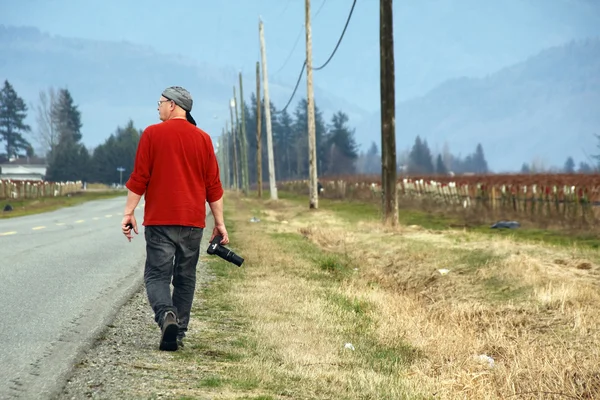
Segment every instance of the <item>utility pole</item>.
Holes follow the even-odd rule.
[[[256,136],[257,140],[257,178],[258,194],[258,198],[262,198],[262,144],[261,139],[262,135],[261,128],[262,130],[261,119],[261,102],[260,79],[260,64],[257,60],[256,65],[256,100],[257,130]]]
[[[215,152],[217,160],[217,163],[219,167],[219,174],[220,172],[219,178],[222,183],[224,182],[223,156],[222,140],[222,136],[221,134],[216,142],[217,143],[213,142]]]
[[[223,171],[223,183],[227,189],[230,187],[230,170],[229,151],[229,147],[227,137],[228,134],[225,128],[223,128],[221,137],[222,147],[222,164],[221,168]]]
[[[238,185],[239,180],[238,175],[238,162],[237,153],[236,138],[234,122],[233,117],[233,110],[230,105],[231,123],[232,128],[231,131],[231,140],[233,148],[233,162],[232,166],[233,174],[233,189],[237,191],[239,186]]]
[[[382,200],[383,224],[398,225],[398,207],[396,183],[397,177],[395,131],[395,84],[394,61],[393,34],[393,0],[380,0],[380,74],[381,120],[382,168]]]
[[[271,200],[277,200],[278,198],[275,176],[275,172],[271,123],[270,103],[269,96],[267,67],[265,41],[264,38],[264,30],[262,20],[259,19],[259,32],[261,48],[261,52],[264,94],[264,105],[266,122],[267,140],[268,165]]]
[[[305,0],[305,19],[306,41],[306,58],[307,88],[308,141],[309,159],[309,191],[310,199],[309,208],[314,209],[318,208],[317,170],[316,135],[314,101],[314,96],[312,74],[312,52],[310,16],[310,0]]]
[[[247,169],[245,169],[245,159],[246,161],[244,146],[244,140],[238,115],[238,104],[237,100],[236,89],[233,85],[233,96],[232,103],[234,104],[235,112],[235,123],[238,139],[240,143],[240,157],[241,187],[245,195],[247,195],[246,173]]]
[[[240,71],[239,75],[240,95],[241,124],[241,141],[242,161],[243,175],[244,183],[243,181],[245,195],[248,195],[249,191],[249,176],[247,143],[246,130],[246,119],[244,103],[243,90],[242,74]]]

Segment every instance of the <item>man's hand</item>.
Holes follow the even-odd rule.
[[[217,224],[219,225],[215,225],[210,241],[211,241],[211,243],[215,236],[219,235],[223,237],[220,243],[222,245],[227,245],[229,242],[228,234],[226,228],[224,224]]]
[[[123,233],[129,241],[130,242],[133,237],[132,230],[136,234],[138,234],[138,229],[136,219],[134,215],[135,214],[128,214],[123,217],[121,225],[122,231]]]

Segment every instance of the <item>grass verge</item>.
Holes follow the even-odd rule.
[[[218,258],[206,257],[211,280],[199,288],[193,315],[196,327],[190,332],[185,350],[164,357],[171,359],[160,366],[165,375],[178,377],[165,382],[179,398],[256,399],[593,399],[600,391],[600,318],[596,310],[600,307],[600,257],[592,248],[556,246],[461,230],[434,230],[416,226],[384,227],[363,208],[354,211],[351,204],[322,202],[316,211],[295,200],[268,201],[226,194],[226,219],[232,239],[231,249],[246,259],[241,269]],[[151,393],[153,388],[141,385]]]
[[[232,236],[240,254],[246,256],[246,265],[240,270],[213,260],[211,266],[222,281],[219,293],[205,293],[217,302],[204,316],[213,315],[216,328],[226,320],[240,329],[221,329],[234,334],[219,344],[207,336],[204,341],[214,343],[210,351],[235,357],[235,361],[222,360],[225,366],[210,372],[220,385],[206,394],[220,398],[254,398],[343,399],[384,398],[388,399],[463,398],[501,399],[510,396],[528,399],[551,398],[592,398],[600,389],[600,378],[595,367],[600,361],[600,320],[594,311],[600,303],[598,254],[588,248],[542,245],[508,237],[451,229],[438,231],[416,227],[382,228],[364,204],[321,203],[322,209],[311,211],[297,200],[263,201],[237,197],[229,201],[236,227]],[[214,312],[216,306],[227,309],[227,316]],[[233,347],[230,342],[245,343],[243,347]],[[261,219],[259,223],[249,222],[252,217]]]
[[[8,212],[0,211],[0,219],[24,216],[53,211],[60,208],[74,206],[88,201],[106,199],[126,195],[126,191],[118,190],[107,190],[103,191],[83,191],[74,193],[69,196],[51,197],[44,197],[36,199],[11,200],[7,199],[0,201],[1,209],[7,204],[11,205],[13,210]]]
[[[466,226],[459,219],[440,212],[429,212],[407,208],[399,209],[399,223],[403,225],[417,225],[426,229],[437,230],[446,230],[460,228],[468,232],[473,232],[516,240],[522,240],[555,245],[569,246],[578,246],[596,249],[600,249],[600,239],[599,235],[578,231],[580,232],[569,233],[552,229],[523,228],[515,229],[490,229],[489,225],[482,224],[478,225]],[[356,201],[346,201],[326,199],[319,199],[320,206],[329,209],[333,209],[349,221],[368,220],[381,220],[381,209],[375,204]],[[292,201],[298,204],[307,203],[307,197],[284,191],[279,193],[280,198]]]

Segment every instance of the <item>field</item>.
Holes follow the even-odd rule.
[[[77,205],[87,201],[104,199],[125,195],[125,191],[112,189],[106,185],[100,184],[89,184],[85,190],[81,190],[81,182],[67,182],[61,183],[30,181],[16,181],[0,180],[0,218],[10,218],[52,211],[59,208]],[[10,210],[4,209],[10,205]]]
[[[600,174],[571,174],[529,175],[482,175],[447,177],[415,176],[408,178],[400,178],[397,183],[398,200],[401,206],[414,207],[429,211],[438,211],[460,217],[464,223],[488,223],[499,220],[517,219],[532,224],[540,228],[557,227],[569,229],[598,230],[600,215]],[[322,179],[323,191],[320,196],[324,198],[367,201],[381,203],[381,189],[379,177],[361,177],[355,176],[336,179]],[[280,184],[281,188],[299,194],[308,194],[307,181],[292,181]]]
[[[401,210],[401,217],[414,221],[394,228],[381,226],[378,208],[367,202],[322,199],[318,210],[308,210],[308,198],[281,190],[278,202],[226,192],[226,219],[232,242],[228,247],[247,260],[241,268],[202,253],[209,276],[198,289],[193,314],[193,326],[184,349],[174,354],[162,354],[156,350],[141,352],[134,342],[117,347],[120,354],[133,354],[131,361],[119,363],[118,376],[106,375],[99,390],[110,392],[111,383],[127,379],[127,389],[121,389],[121,398],[309,399],[594,399],[600,392],[600,290],[600,257],[595,244],[561,241],[552,244],[525,236],[528,230],[477,232],[446,227],[445,222],[422,211]],[[156,332],[150,317],[147,326]],[[110,359],[102,370],[110,370]]]

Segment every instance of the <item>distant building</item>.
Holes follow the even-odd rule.
[[[12,180],[44,180],[46,175],[47,167],[46,160],[38,157],[24,157],[22,158],[15,159],[6,163],[0,164],[0,179],[5,180],[9,179]]]

